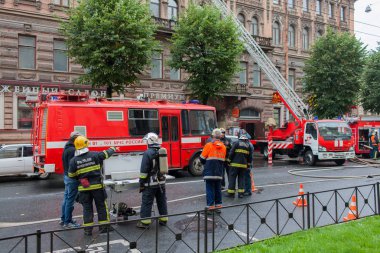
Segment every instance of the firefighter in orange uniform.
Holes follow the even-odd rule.
[[[372,150],[372,157],[370,158],[377,159],[378,149],[379,140],[378,137],[378,133],[376,129],[372,134],[371,139],[370,137],[371,143],[371,145],[373,149]]]
[[[222,206],[222,200],[221,181],[222,181],[225,163],[226,152],[226,148],[224,144],[220,141],[222,134],[220,129],[214,129],[212,133],[213,138],[212,142],[207,143],[204,147],[200,159],[204,166],[203,177],[206,183],[206,194],[207,206],[208,210],[216,209],[219,213]]]

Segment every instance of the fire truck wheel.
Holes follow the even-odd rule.
[[[201,162],[199,157],[200,155],[200,153],[199,153],[195,155],[194,156],[191,160],[189,164],[189,173],[193,176],[202,176],[203,170],[203,166]]]
[[[39,174],[38,178],[41,180],[45,180],[49,178],[50,177],[50,173],[46,173],[48,172],[41,174]]]
[[[335,160],[336,165],[340,166],[344,164],[345,163],[345,159],[338,159],[340,160]]]
[[[316,156],[314,156],[311,150],[307,150],[304,155],[304,160],[306,164],[310,166],[314,166],[316,162],[317,159]]]

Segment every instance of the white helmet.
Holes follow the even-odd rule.
[[[246,134],[241,134],[239,138],[241,140],[248,140],[248,138]]]
[[[155,144],[159,144],[159,139],[158,135],[152,132],[151,132],[147,134],[143,137],[143,140],[147,142],[148,145]]]

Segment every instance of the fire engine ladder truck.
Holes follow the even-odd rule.
[[[257,43],[237,18],[233,15],[231,15],[234,21],[237,26],[240,33],[241,33],[239,39],[243,42],[245,47],[248,52],[260,67],[265,73],[274,86],[278,91],[288,109],[292,111],[296,117],[297,122],[303,119],[309,119],[310,117],[306,105],[288,83]],[[223,17],[229,17],[229,12],[227,6],[222,0],[211,0],[214,5],[220,10]]]

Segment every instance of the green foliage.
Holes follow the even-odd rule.
[[[69,55],[86,70],[86,74],[81,77],[82,82],[89,83],[96,87],[107,86],[107,96],[111,96],[112,90],[119,92],[137,80],[137,74],[141,73],[146,65],[150,62],[152,52],[158,48],[158,44],[154,39],[154,34],[156,28],[151,18],[148,6],[137,0],[81,0],[78,7],[69,11],[69,18],[67,22],[63,22],[61,27],[63,34],[67,39]]]
[[[380,113],[380,45],[376,51],[372,51],[368,57],[365,65],[362,77],[361,103],[362,103],[364,109],[376,113]]]
[[[359,41],[352,35],[346,32],[340,33],[336,33],[329,28],[327,33],[316,41],[311,52],[311,56],[306,62],[304,70],[305,75],[304,80],[305,85],[303,90],[309,95],[308,100],[314,102],[309,104],[312,113],[320,118],[332,118],[343,114],[349,111],[351,106],[356,104],[358,94],[360,87],[359,83],[364,63],[365,49]]]
[[[290,235],[277,237],[260,242],[257,242],[250,245],[222,251],[228,253],[259,253],[263,252],[268,253],[289,253],[300,252],[304,253],[337,252],[344,252],[367,253],[379,252],[380,236],[379,238],[380,228],[380,216],[374,216],[337,225],[332,225],[327,227],[310,229],[311,230],[298,232]]]
[[[171,49],[172,59],[169,63],[171,67],[178,69],[183,69],[190,74],[188,84],[194,95],[206,104],[209,98],[216,98],[221,91],[225,91],[231,83],[231,80],[239,69],[239,58],[243,50],[243,44],[239,40],[239,34],[236,26],[231,18],[221,19],[221,13],[213,6],[208,6],[190,5],[185,14],[180,18],[179,23],[172,38],[172,45]]]

